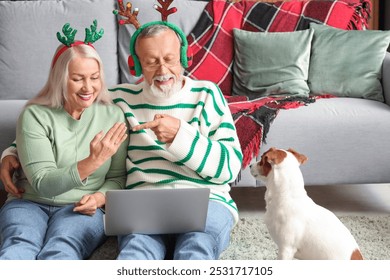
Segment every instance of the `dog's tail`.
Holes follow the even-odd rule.
[[[355,249],[352,253],[351,256],[351,260],[362,260],[364,259],[362,255],[360,250],[359,249]]]

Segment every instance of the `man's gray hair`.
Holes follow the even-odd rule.
[[[168,30],[172,30],[176,35],[181,45],[182,43],[182,41],[180,37],[174,30],[167,26],[162,24],[155,24],[148,26],[141,31],[138,36],[135,45],[135,53],[137,53],[136,50],[137,50],[137,46],[139,39],[149,38],[157,35]]]
[[[181,39],[180,37],[174,30],[167,26],[162,24],[153,24],[143,29],[139,34],[137,40],[141,38],[145,38],[152,37],[164,31],[170,30],[174,31],[178,38],[181,44]]]

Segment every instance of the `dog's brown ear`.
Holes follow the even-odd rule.
[[[279,150],[275,148],[271,148],[266,154],[266,158],[268,162],[275,164],[278,164],[282,162],[287,155],[285,151]]]
[[[309,158],[304,155],[299,153],[293,149],[291,148],[289,148],[288,151],[292,153],[297,159],[300,164],[304,164],[308,159]]]

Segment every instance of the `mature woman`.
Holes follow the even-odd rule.
[[[86,259],[105,239],[101,206],[105,205],[105,191],[124,187],[126,175],[125,161],[127,146],[125,141],[127,129],[126,121],[120,108],[112,104],[105,85],[102,62],[98,54],[90,42],[67,42],[69,45],[61,45],[55,53],[47,83],[36,97],[29,101],[18,119],[16,142],[19,158],[26,178],[17,180],[16,186],[21,190],[18,195],[10,193],[6,202],[0,212],[0,259]]]

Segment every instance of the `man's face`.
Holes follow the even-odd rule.
[[[176,90],[182,88],[182,77],[183,69],[180,62],[180,41],[176,34],[173,30],[166,30],[152,37],[138,39],[136,47],[138,57],[141,65],[144,78],[147,83],[153,88],[155,88],[163,93],[169,94],[172,90]]]

